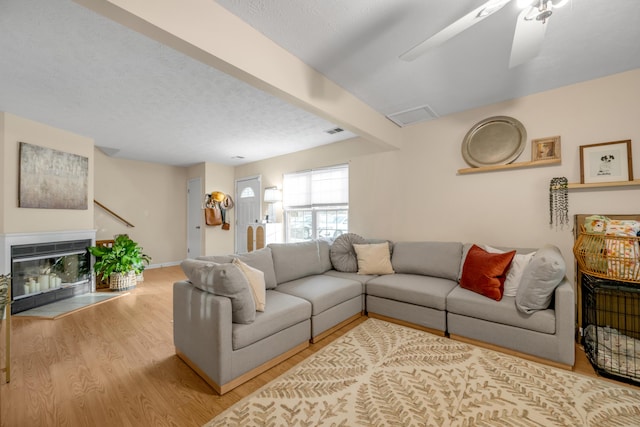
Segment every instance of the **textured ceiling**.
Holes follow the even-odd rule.
[[[118,157],[177,165],[187,165],[206,161],[236,165],[326,144],[355,136],[347,131],[328,136],[324,131],[336,125],[231,77],[68,0],[0,0],[0,110],[94,138],[96,144]],[[482,0],[217,0],[227,9],[385,116],[420,107],[439,116],[640,67],[640,0],[575,0],[552,15],[542,50],[537,58],[509,70],[509,53],[518,11],[515,0],[494,15],[412,62],[398,60],[399,55],[486,1]]]
[[[401,61],[398,56],[488,0],[304,0],[217,0],[220,4],[314,68],[386,116],[427,105],[438,117],[469,109],[640,67],[640,0],[573,0],[563,8],[555,9],[548,23],[544,44],[538,57],[518,67],[509,70],[508,64],[517,15],[521,10],[514,0],[501,10],[459,35],[412,62]]]
[[[233,165],[254,161],[334,142],[355,136],[347,131],[331,135],[324,132],[335,125],[259,90],[103,17],[69,0],[1,0],[0,8],[0,110],[94,138],[95,144],[118,157],[177,165],[211,162]]]

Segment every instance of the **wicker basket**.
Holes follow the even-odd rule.
[[[109,288],[113,291],[121,291],[131,289],[136,286],[136,274],[133,270],[125,274],[119,273],[112,273],[109,277]]]
[[[580,233],[573,247],[573,252],[580,267],[583,272],[596,277],[636,283],[640,283],[640,237],[620,236],[586,233]]]

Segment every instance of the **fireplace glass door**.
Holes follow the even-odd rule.
[[[85,246],[81,249],[83,245],[79,244],[69,250],[50,250],[46,251],[30,250],[12,250],[12,291],[13,303],[12,312],[18,312],[83,293],[90,291],[91,277],[91,258]]]

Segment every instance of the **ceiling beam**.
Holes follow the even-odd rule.
[[[95,0],[73,0],[78,3],[130,28],[268,93],[280,98],[359,135],[387,149],[400,149],[402,140],[400,128],[382,115],[288,52],[212,0]]]

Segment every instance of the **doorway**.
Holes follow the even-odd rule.
[[[202,197],[203,199],[201,180],[199,177],[188,181],[188,202],[187,225],[187,258],[195,258],[201,255],[202,235],[202,221],[203,217],[202,204]]]
[[[261,185],[261,176],[256,176],[237,180],[236,183],[236,201],[235,205],[236,211],[236,240],[235,245],[236,249],[236,253],[243,253],[247,252],[247,226],[262,222]]]

